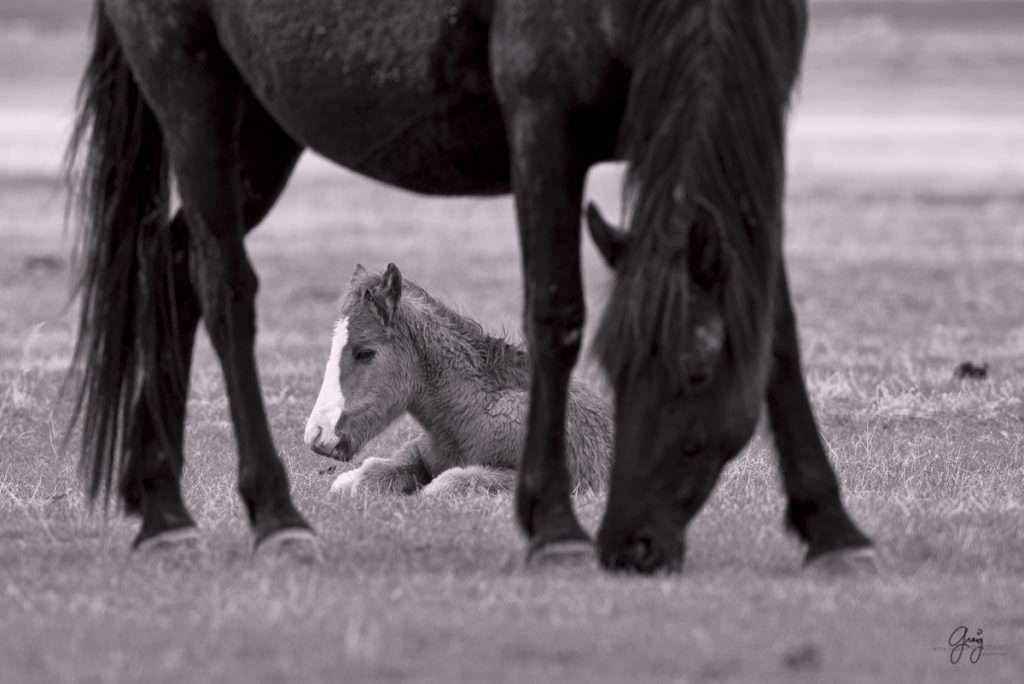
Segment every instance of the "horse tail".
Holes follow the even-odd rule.
[[[79,88],[76,119],[63,164],[70,189],[69,210],[74,210],[79,224],[75,242],[76,294],[80,296],[78,331],[68,378],[79,380],[65,445],[78,422],[82,422],[80,466],[91,502],[101,494],[105,505],[109,502],[112,479],[130,457],[118,458],[122,451],[138,452],[139,426],[131,424],[133,405],[142,400],[142,380],[156,355],[151,352],[162,321],[152,310],[172,311],[158,301],[166,302],[170,254],[168,161],[159,124],[143,98],[101,1],[96,2],[93,19],[93,48]],[[162,412],[150,402],[150,412],[157,434],[167,434],[160,424]],[[174,335],[173,325],[163,330],[162,335]]]
[[[805,0],[748,1],[744,0],[646,0],[637,7],[628,31],[634,57],[622,132],[622,144],[629,166],[625,186],[625,202],[631,216],[630,239],[618,267],[618,285],[610,300],[597,339],[598,351],[612,380],[635,374],[651,358],[661,358],[673,380],[685,377],[686,356],[679,348],[693,322],[693,284],[717,294],[724,327],[724,351],[739,361],[764,352],[781,241],[785,122],[791,90],[799,72],[807,23]]]

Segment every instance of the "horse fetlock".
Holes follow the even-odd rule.
[[[858,529],[841,504],[837,488],[833,487],[814,497],[806,495],[790,496],[785,515],[786,527],[797,534],[799,538],[807,544],[807,559],[812,560],[818,556],[837,551],[869,547],[872,541]]]
[[[176,552],[197,547],[200,540],[198,529],[192,523],[154,533],[146,532],[145,527],[138,533],[132,544],[132,551],[140,555],[151,555],[166,552]]]
[[[256,539],[253,550],[253,559],[261,563],[279,561],[304,565],[313,565],[322,562],[323,558],[315,533],[307,526],[293,526],[279,529]]]
[[[289,495],[286,493],[282,496],[272,497],[264,493],[258,500],[242,495],[249,514],[257,548],[265,540],[276,534],[292,530],[300,530],[309,535],[313,534],[311,526],[298,511],[293,504]]]
[[[554,543],[576,541],[590,541],[590,537],[586,534],[575,515],[567,491],[564,497],[557,496],[548,485],[543,491],[523,492],[522,479],[516,493],[516,503],[517,517],[523,530],[530,541],[531,549]]]

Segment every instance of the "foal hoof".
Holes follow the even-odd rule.
[[[883,571],[883,563],[876,549],[872,547],[863,547],[852,549],[844,549],[827,552],[806,561],[804,566],[810,570],[831,576],[880,576]]]
[[[135,554],[142,555],[164,554],[166,552],[176,552],[182,550],[190,550],[198,548],[199,542],[199,533],[195,526],[190,525],[167,530],[153,535],[143,537],[141,531],[139,536],[133,541],[132,549]]]
[[[269,559],[283,560],[304,565],[312,565],[320,562],[322,557],[315,534],[310,529],[303,527],[295,527],[278,530],[257,541],[253,553],[253,558],[258,560]]]
[[[592,563],[596,561],[595,549],[593,543],[588,540],[565,540],[550,542],[531,543],[528,549],[526,562],[529,567],[578,567]]]

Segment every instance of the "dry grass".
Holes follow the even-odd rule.
[[[1006,63],[1022,66],[1016,43],[978,41],[976,23],[886,33],[884,21],[831,9],[813,42],[797,125],[787,244],[812,397],[850,508],[888,559],[888,573],[878,578],[828,578],[800,571],[800,547],[780,529],[784,504],[768,439],[761,434],[725,473],[714,496],[690,529],[686,572],[677,578],[607,577],[593,568],[527,570],[521,564],[522,543],[506,496],[434,501],[387,496],[327,500],[327,462],[304,451],[300,431],[316,393],[336,298],[355,264],[398,263],[402,271],[493,326],[517,330],[521,298],[510,202],[425,200],[385,189],[314,163],[305,165],[279,208],[248,243],[261,275],[259,351],[267,404],[298,502],[319,531],[326,561],[314,569],[251,562],[248,530],[234,489],[236,460],[220,375],[205,339],[201,340],[189,408],[185,494],[204,534],[199,552],[184,558],[131,559],[126,552],[133,524],[86,510],[72,456],[58,447],[68,408],[57,398],[71,343],[72,313],[64,308],[68,270],[59,192],[37,158],[20,165],[24,150],[1,134],[0,203],[0,612],[0,681],[765,681],[1021,681],[1024,677],[1024,406],[1024,300],[1019,295],[1024,259],[1024,177],[984,172],[989,147],[973,145],[991,116],[1024,119],[1021,92],[1012,93]],[[967,123],[944,136],[906,138],[885,113],[911,112],[927,131],[935,112],[919,105],[944,97]],[[957,624],[984,629],[986,654],[1005,644],[1007,653],[954,667],[939,649]],[[839,134],[828,113],[866,106],[879,126],[852,140]],[[37,90],[46,107],[64,99],[48,71],[35,82],[11,81],[30,113]],[[587,287],[592,310],[600,306],[610,277],[587,246]],[[414,429],[404,422],[372,444],[366,455],[386,455]],[[952,371],[964,359],[990,364],[985,380],[957,380]],[[578,499],[581,516],[592,530],[600,519],[601,497]],[[592,194],[614,202],[615,174],[593,178]],[[890,143],[913,163],[894,174],[884,168]],[[63,131],[25,124],[57,148]],[[1011,127],[1002,147],[1022,151],[1024,134]],[[996,109],[972,107],[977,92],[990,94]],[[947,75],[923,67],[943,54]],[[953,164],[934,166],[934,158],[958,151]],[[943,45],[970,46],[967,52],[943,52]],[[24,123],[16,106],[0,113]]]

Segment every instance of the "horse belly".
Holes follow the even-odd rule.
[[[286,131],[304,145],[346,167],[392,185],[431,194],[491,194],[509,191],[509,160],[505,131],[488,70],[488,21],[478,0],[370,0],[341,2],[324,0],[296,3],[291,0],[215,0],[212,11],[221,42],[251,90]]]

